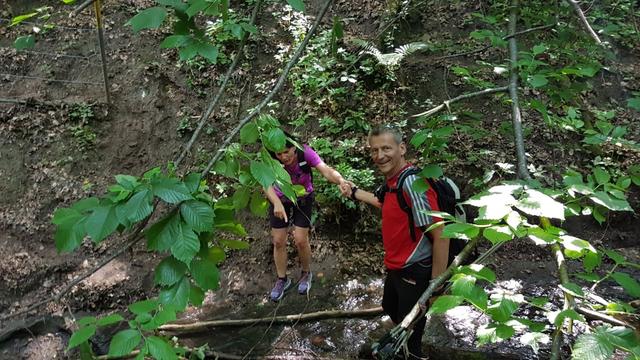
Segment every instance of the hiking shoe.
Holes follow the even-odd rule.
[[[275,285],[270,294],[271,300],[276,302],[282,299],[282,298],[287,290],[291,287],[292,283],[290,278],[284,279],[282,279],[278,278]]]
[[[308,272],[303,271],[301,275],[301,277],[298,283],[298,290],[299,294],[303,295],[308,294],[311,287],[312,278],[312,274],[309,270]]]

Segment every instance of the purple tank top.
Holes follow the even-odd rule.
[[[291,166],[284,166],[285,170],[290,174],[292,185],[303,185],[307,194],[313,192],[313,185],[311,173],[305,173],[301,168],[297,162]],[[322,163],[322,160],[314,150],[305,144],[303,145],[304,157],[307,163],[311,167],[315,167]],[[283,198],[284,196],[280,189],[274,184],[274,189],[278,197]]]

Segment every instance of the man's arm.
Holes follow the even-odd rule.
[[[373,193],[357,188],[354,183],[349,181],[344,184],[341,184],[340,187],[341,193],[346,197],[356,200],[361,201],[378,208],[382,208],[382,203],[380,203],[377,197]]]
[[[434,279],[445,271],[448,265],[449,249],[450,239],[441,237],[444,226],[439,226],[434,229],[432,229],[429,233],[433,241],[432,254],[432,274],[431,278]]]

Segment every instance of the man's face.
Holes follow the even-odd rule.
[[[376,136],[371,136],[369,140],[371,158],[385,177],[390,177],[396,174],[405,164],[404,156],[406,152],[406,147],[404,143],[397,144],[392,133],[384,133]]]
[[[287,166],[290,166],[294,164],[297,157],[295,153],[295,147],[292,146],[286,150],[281,152],[276,153],[276,156],[280,162]]]

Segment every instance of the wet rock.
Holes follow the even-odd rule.
[[[547,349],[548,345],[540,344],[541,351],[536,355],[531,348],[520,343],[518,335],[506,341],[479,346],[476,341],[476,333],[478,329],[489,322],[490,318],[468,306],[462,306],[450,310],[444,314],[432,316],[428,320],[423,339],[423,343],[426,347],[430,358],[437,359],[460,360],[478,360],[482,359],[491,360],[514,360],[539,359],[546,358],[539,353]]]

